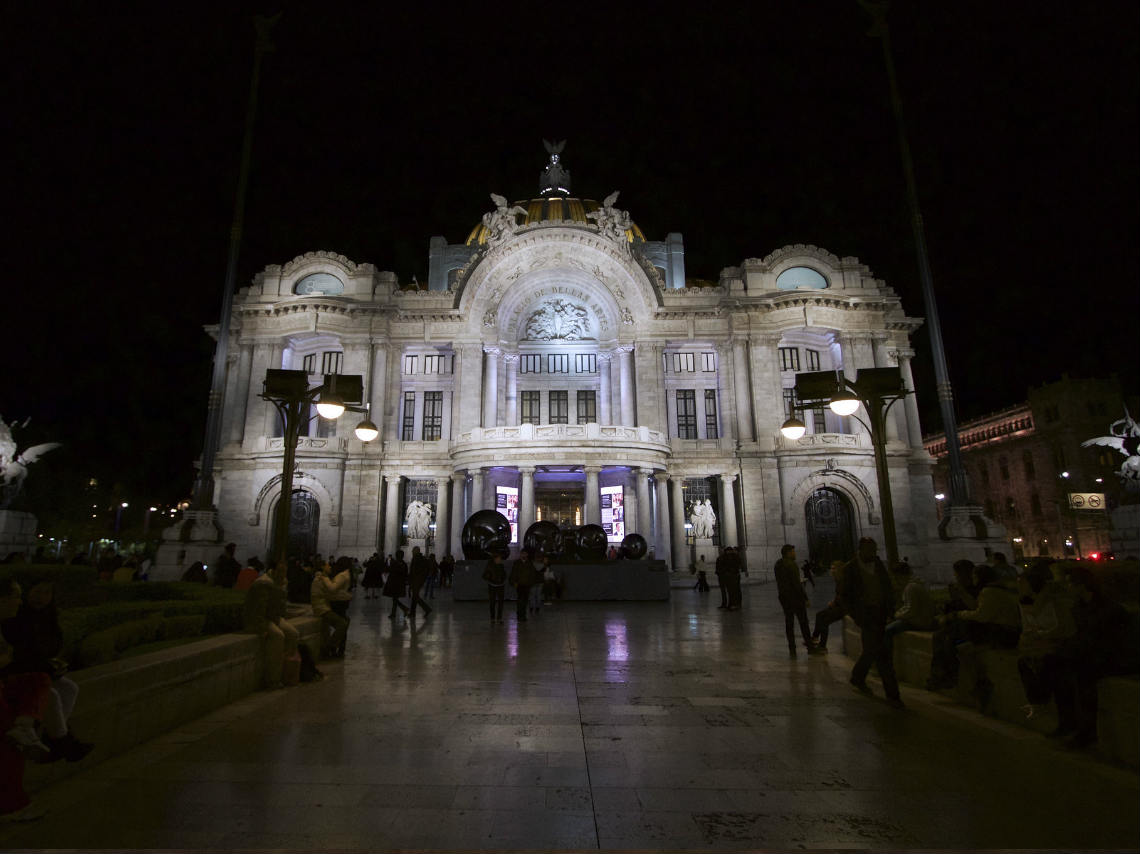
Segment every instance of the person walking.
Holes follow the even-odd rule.
[[[808,599],[802,584],[794,546],[786,543],[781,550],[781,559],[774,565],[774,574],[777,585],[778,599],[785,616],[785,630],[790,656],[795,658],[796,652],[794,625],[798,620],[805,647],[809,653],[819,652],[811,638],[806,609]]]
[[[519,557],[513,564],[508,582],[516,588],[516,615],[519,622],[527,622],[527,610],[530,599],[530,590],[537,580],[537,574],[530,553],[527,549],[522,549]]]
[[[492,556],[484,570],[482,577],[487,582],[489,599],[490,617],[492,623],[503,623],[502,615],[505,593],[505,587],[507,575],[504,563],[504,555],[500,552],[495,552]]]
[[[388,574],[382,590],[383,595],[392,598],[392,607],[389,615],[389,619],[395,619],[397,607],[407,616],[410,610],[399,598],[405,595],[408,579],[408,568],[403,559],[403,550],[397,550],[388,566]]]
[[[384,565],[382,560],[377,552],[374,552],[364,565],[365,570],[362,585],[366,591],[364,599],[380,598],[379,588],[383,587],[383,571]]]
[[[862,651],[852,670],[850,682],[855,689],[867,695],[873,694],[865,679],[873,662],[879,673],[888,702],[896,708],[903,708],[893,662],[893,646],[885,631],[888,621],[893,617],[895,605],[892,581],[883,562],[877,556],[877,544],[871,537],[862,537],[859,542],[856,557],[845,566],[840,600],[861,631]]]
[[[421,596],[421,591],[432,570],[431,561],[422,552],[419,546],[414,546],[410,571],[410,591],[411,603],[410,612],[411,618],[415,620],[417,607],[422,607],[425,617],[431,613],[432,609]]]
[[[721,583],[727,591],[727,611],[739,610],[742,603],[742,596],[740,574],[740,561],[738,553],[734,547],[726,547],[717,562]]]

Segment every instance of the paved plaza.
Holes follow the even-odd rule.
[[[418,627],[387,617],[388,601],[354,601],[347,660],[323,665],[325,681],[282,691],[258,693],[36,795],[49,814],[35,823],[0,826],[0,848],[148,848],[375,850],[410,849],[657,849],[930,848],[1135,849],[1140,846],[1137,774],[1058,747],[1038,735],[994,721],[922,691],[902,689],[907,711],[895,711],[882,700],[860,697],[847,683],[849,667],[833,634],[830,656],[788,658],[773,586],[747,587],[743,612],[718,611],[719,595],[676,590],[670,603],[565,603],[517,625],[511,605],[505,626],[490,626],[485,604],[451,602],[446,592]]]

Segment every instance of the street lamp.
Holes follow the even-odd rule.
[[[883,522],[883,529],[888,566],[893,567],[898,564],[898,547],[886,455],[886,416],[891,406],[912,392],[904,388],[900,369],[895,367],[862,369],[857,372],[855,379],[848,379],[837,372],[825,371],[797,373],[795,391],[799,409],[826,402],[833,412],[842,417],[853,416],[869,430],[873,446]],[[802,437],[805,427],[793,414],[780,429],[783,434],[792,439]],[[865,422],[855,414],[860,405],[864,407],[870,423]]]
[[[122,511],[129,506],[128,502],[122,502],[116,510],[115,524],[114,531],[116,539],[117,539],[119,533],[121,522]]]
[[[293,473],[301,426],[309,421],[309,411],[315,402],[319,415],[333,421],[346,411],[368,413],[368,408],[357,405],[364,395],[361,375],[326,374],[320,386],[308,387],[308,372],[301,370],[268,369],[261,397],[274,405],[284,423],[281,495],[278,503],[272,555],[274,562],[285,559],[290,517]],[[360,441],[370,442],[379,435],[376,426],[367,418],[356,426],[355,432]]]

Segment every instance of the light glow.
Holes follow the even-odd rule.
[[[806,432],[806,425],[799,419],[793,416],[784,422],[780,429],[783,436],[790,440],[799,440]]]
[[[840,395],[832,399],[829,404],[829,408],[836,414],[842,417],[850,416],[855,413],[860,404],[859,400],[849,393],[841,393]]]
[[[322,394],[322,398],[317,402],[316,407],[320,416],[330,420],[334,420],[340,417],[346,409],[339,395],[327,392]]]
[[[355,427],[355,434],[360,441],[365,442],[371,442],[377,438],[379,431],[375,424],[366,418]]]

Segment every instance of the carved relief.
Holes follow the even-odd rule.
[[[527,340],[580,340],[588,338],[590,333],[588,312],[582,307],[561,299],[554,299],[545,303],[530,315],[525,324],[525,335]]]

